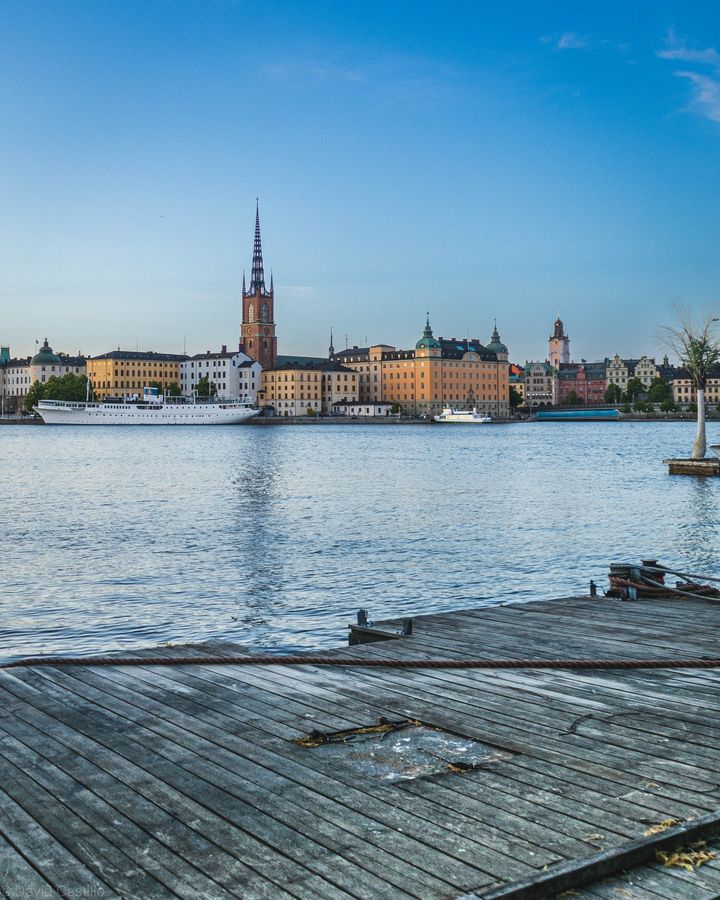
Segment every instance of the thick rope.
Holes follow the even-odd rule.
[[[494,660],[486,659],[463,660],[459,659],[389,659],[291,655],[249,655],[245,656],[163,657],[136,658],[132,657],[45,657],[22,659],[0,664],[0,670],[23,667],[112,666],[234,665],[238,666],[261,665],[296,666],[301,665],[339,667],[423,669],[705,669],[720,668],[720,659],[626,659],[604,660],[582,659],[509,659]]]

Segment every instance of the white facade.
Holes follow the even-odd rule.
[[[394,404],[385,401],[361,402],[358,401],[354,402],[340,401],[332,404],[332,411],[333,415],[338,415],[354,417],[384,417],[391,414],[391,410]]]
[[[32,383],[30,373],[30,358],[23,359],[11,359],[8,363],[3,366],[4,373],[3,386],[4,395],[7,397],[24,397],[27,393]]]
[[[180,363],[180,389],[183,396],[191,396],[199,380],[206,376],[210,382],[216,386],[218,399],[246,398],[251,402],[256,402],[257,394],[261,387],[261,365],[242,352],[228,352],[224,346],[221,352],[200,354]]]

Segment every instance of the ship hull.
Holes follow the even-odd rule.
[[[146,426],[169,425],[225,425],[242,424],[259,414],[259,410],[240,404],[168,404],[157,407],[129,404],[88,404],[46,405],[41,401],[35,409],[46,424],[55,425],[139,425]]]

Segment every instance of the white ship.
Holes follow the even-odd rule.
[[[471,410],[457,410],[451,407],[447,407],[442,410],[441,414],[434,416],[434,421],[440,423],[463,424],[484,424],[492,422],[492,418],[480,412],[475,408]]]
[[[34,409],[43,419],[46,424],[77,425],[201,425],[240,424],[259,414],[260,410],[247,401],[237,400],[199,402],[187,401],[182,398],[167,401],[157,388],[145,388],[142,399],[113,400],[109,399],[99,402],[76,402],[56,400],[40,400]]]

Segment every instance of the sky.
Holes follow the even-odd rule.
[[[674,321],[673,304],[688,304],[699,313],[720,310],[720,6],[714,2],[546,2],[425,0],[368,2],[201,0],[3,0],[0,44],[0,341],[19,357],[46,336],[55,350],[95,354],[118,348],[194,353],[238,344],[242,273],[251,266],[255,203],[259,199],[266,274],[273,270],[279,353],[326,354],[332,326],[337,347],[382,343],[413,347],[428,312],[436,336],[490,339],[494,319],[513,360],[545,359],[553,320],[562,316],[574,359],[662,354],[657,327]]]

